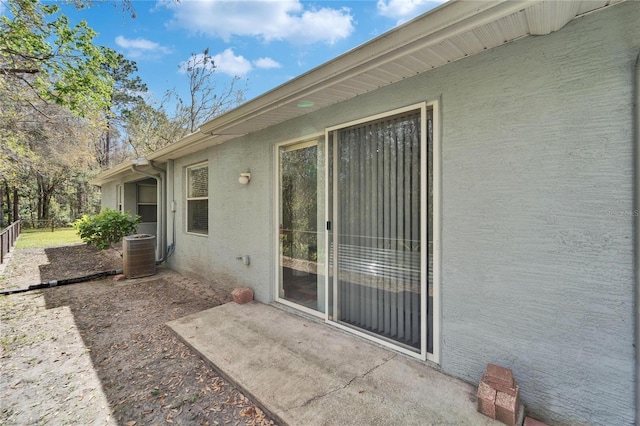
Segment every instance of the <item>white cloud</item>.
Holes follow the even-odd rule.
[[[237,56],[234,54],[233,50],[229,48],[213,56],[214,61],[217,67],[217,70],[231,76],[243,76],[252,70],[251,62],[241,55]]]
[[[264,41],[282,40],[298,44],[309,44],[319,42],[331,44],[347,37],[354,31],[353,16],[348,8],[320,8],[306,9],[299,0],[264,0],[242,1],[208,0],[184,0],[179,2],[166,1],[161,4],[173,12],[173,17],[169,25],[187,29],[193,32],[221,38],[228,42],[232,36],[247,36],[256,37]]]
[[[377,5],[378,13],[383,16],[397,20],[397,26],[436,7],[447,1],[445,0],[378,0]]]
[[[281,68],[282,66],[281,64],[271,58],[265,57],[253,61],[253,63],[256,67],[266,69]]]
[[[141,38],[132,39],[128,39],[125,37],[120,35],[116,37],[115,41],[118,46],[125,49],[127,56],[135,58],[158,56],[158,55],[171,53],[170,49],[152,41]]]
[[[232,76],[243,76],[250,72],[253,68],[251,62],[242,56],[243,55],[236,56],[233,49],[229,48],[220,53],[211,56],[216,71]],[[210,62],[205,63],[204,58],[204,53],[192,55],[188,60],[180,64],[180,68],[181,72],[185,72],[185,69],[189,66],[201,67],[205,66],[209,68],[212,66]]]

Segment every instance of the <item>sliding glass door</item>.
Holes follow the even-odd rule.
[[[278,290],[278,297],[281,302],[294,304],[299,308],[316,312],[325,312],[325,279],[322,263],[324,244],[324,168],[323,153],[319,152],[318,140],[304,142],[278,147],[279,194],[278,192],[279,230]]]
[[[437,295],[437,242],[438,209],[434,203],[438,168],[434,139],[436,103],[422,104],[327,129],[324,137],[300,142],[283,144],[276,147],[276,182],[277,238],[276,301],[325,319],[339,327],[388,345],[404,353],[438,362],[437,347],[438,320]]]
[[[414,109],[329,131],[332,172],[330,177],[332,229],[329,248],[333,305],[332,319],[339,323],[392,344],[409,352],[422,354],[428,349],[425,343],[427,306],[427,236],[427,180],[426,144],[422,138],[425,116],[422,109]]]

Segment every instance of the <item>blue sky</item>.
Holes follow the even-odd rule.
[[[156,99],[161,98],[167,89],[175,88],[182,96],[188,94],[188,80],[179,67],[193,54],[197,54],[208,48],[216,63],[216,81],[219,87],[225,87],[234,74],[247,80],[246,100],[251,99],[429,10],[439,5],[443,1],[411,0],[312,1],[286,0],[254,0],[250,1],[210,0],[167,0],[149,1],[133,0],[136,17],[132,18],[115,2],[94,2],[90,8],[77,11],[71,5],[60,3],[73,24],[83,19],[99,34],[95,43],[114,49],[137,63],[140,76]]]

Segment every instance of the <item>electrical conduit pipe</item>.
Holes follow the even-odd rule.
[[[633,214],[635,222],[634,254],[635,262],[635,282],[634,291],[635,325],[635,408],[636,412],[635,418],[636,424],[640,424],[640,53],[639,51],[635,62],[634,75],[634,135],[635,143],[634,152],[635,156],[634,173],[635,201]]]

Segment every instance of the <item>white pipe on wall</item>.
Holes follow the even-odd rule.
[[[175,217],[176,213],[175,204],[175,197],[174,190],[175,192],[174,171],[175,171],[174,160],[167,160],[166,185],[167,194],[166,192],[167,201],[165,211],[167,211],[167,215],[169,215],[169,207],[171,212],[171,220],[166,222],[165,227],[167,234],[167,247],[171,247],[173,249],[175,246]]]
[[[635,314],[636,318],[635,329],[635,394],[636,424],[640,424],[640,51],[636,59],[634,73],[634,113],[635,163],[634,172],[635,202],[633,214],[635,222],[635,245],[634,249],[635,265]]]
[[[162,196],[158,199],[158,203],[160,214],[159,220],[160,226],[160,232],[159,236],[161,244],[160,247],[162,248],[160,260],[165,260],[167,251],[167,212],[166,177],[166,171],[163,169],[155,165],[153,161],[149,161],[150,167],[159,172],[160,180],[160,185],[158,193]]]

